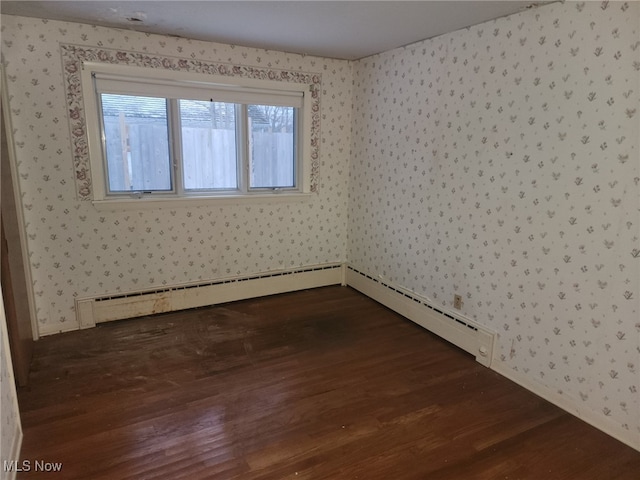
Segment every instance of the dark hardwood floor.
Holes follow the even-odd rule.
[[[18,390],[24,431],[22,458],[31,462],[32,472],[22,472],[17,478],[111,479],[390,479],[640,479],[640,453],[611,438],[475,362],[470,356],[349,288],[329,287],[182,312],[105,324],[93,329],[42,338],[35,346],[30,387]],[[63,463],[59,474],[34,472],[35,460]]]

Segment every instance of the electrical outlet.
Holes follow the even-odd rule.
[[[462,307],[462,296],[457,294],[455,294],[454,297],[453,305],[455,309],[460,310]]]

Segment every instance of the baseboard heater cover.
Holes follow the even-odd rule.
[[[344,268],[342,264],[329,264],[313,267],[262,273],[249,276],[224,279],[194,284],[190,284],[136,292],[125,293],[88,298],[75,299],[76,313],[80,328],[90,328],[99,323],[212,305],[258,297],[344,283]]]
[[[496,334],[472,320],[445,310],[429,303],[427,300],[413,293],[359,271],[348,265],[346,271],[346,281],[348,285],[444,339],[475,356],[477,361],[486,367],[490,367],[492,359]]]

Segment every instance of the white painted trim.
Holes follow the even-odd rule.
[[[6,460],[13,461],[19,461],[21,448],[23,439],[23,434],[22,429],[20,423],[18,423],[13,437],[14,441],[11,448],[11,456]],[[5,480],[14,480],[17,476],[17,470],[14,470],[10,472],[2,472],[7,475]],[[3,461],[3,465],[0,465],[0,468],[4,470],[4,458]]]
[[[78,323],[80,329],[85,329],[95,327],[95,322],[93,309],[94,301],[93,299],[81,299],[83,300],[75,299],[75,310]]]
[[[627,430],[610,420],[601,413],[593,410],[580,407],[576,399],[563,395],[536,381],[529,376],[522,373],[511,368],[501,360],[494,358],[490,368],[501,375],[585,422],[634,449],[640,451],[640,432],[635,432]]]
[[[180,285],[144,292],[121,293],[99,297],[76,299],[76,313],[80,328],[90,328],[98,323],[153,314],[205,306],[325,286],[342,284],[342,264],[329,264],[290,270],[267,272],[246,277],[239,277],[216,280],[206,284],[192,284]]]
[[[153,84],[176,85],[183,85],[201,88],[230,88],[234,90],[241,90],[242,88],[271,91],[280,91],[284,94],[295,92],[302,94],[308,91],[309,87],[307,83],[286,82],[261,78],[253,78],[215,74],[178,71],[124,64],[112,64],[96,62],[84,61],[82,76],[90,76],[94,72],[105,77],[114,76],[129,78]]]
[[[15,200],[17,221],[19,229],[20,246],[22,253],[26,287],[27,298],[31,324],[32,335],[34,340],[38,340],[39,336],[39,331],[36,312],[35,294],[33,288],[33,284],[31,272],[31,267],[29,263],[29,253],[21,190],[20,185],[15,152],[15,145],[13,135],[13,130],[10,113],[9,95],[7,89],[6,74],[4,65],[0,65],[0,93],[2,97],[3,111],[4,114],[2,120],[7,139],[7,147]]]
[[[478,324],[474,321],[457,314],[446,312],[441,308],[429,304],[428,300],[400,287],[378,281],[368,276],[349,268],[346,273],[346,279],[348,285],[430,331],[468,352],[475,356],[476,360],[483,365],[489,367],[492,359],[495,339],[495,333]],[[459,322],[452,317],[456,317],[465,324]]]
[[[342,264],[341,273],[341,286],[347,286],[347,271],[348,271],[346,262]]]
[[[140,198],[126,197],[111,198],[103,200],[95,200],[91,202],[97,210],[104,211],[140,210],[154,208],[169,208],[192,207],[215,204],[215,206],[245,204],[269,204],[307,201],[317,195],[313,193],[283,193],[257,194],[253,193],[210,196],[199,195],[185,196],[174,195],[170,196],[155,195]]]
[[[64,325],[64,326],[57,325],[51,328],[46,326],[48,325],[44,323],[39,332],[41,338],[44,337],[59,334],[76,331],[81,328],[76,322],[72,322]]]

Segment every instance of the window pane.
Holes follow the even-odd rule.
[[[102,93],[101,97],[108,175],[108,188],[110,192],[145,191],[165,191],[172,190],[171,167],[169,149],[167,118],[167,99],[161,98],[108,94]]]
[[[248,105],[248,109],[250,144],[250,188],[274,188],[295,187],[295,107],[288,107],[257,105]]]
[[[186,190],[236,189],[238,187],[236,153],[236,137],[235,104],[219,102],[188,100],[179,100],[180,108],[184,186]]]

